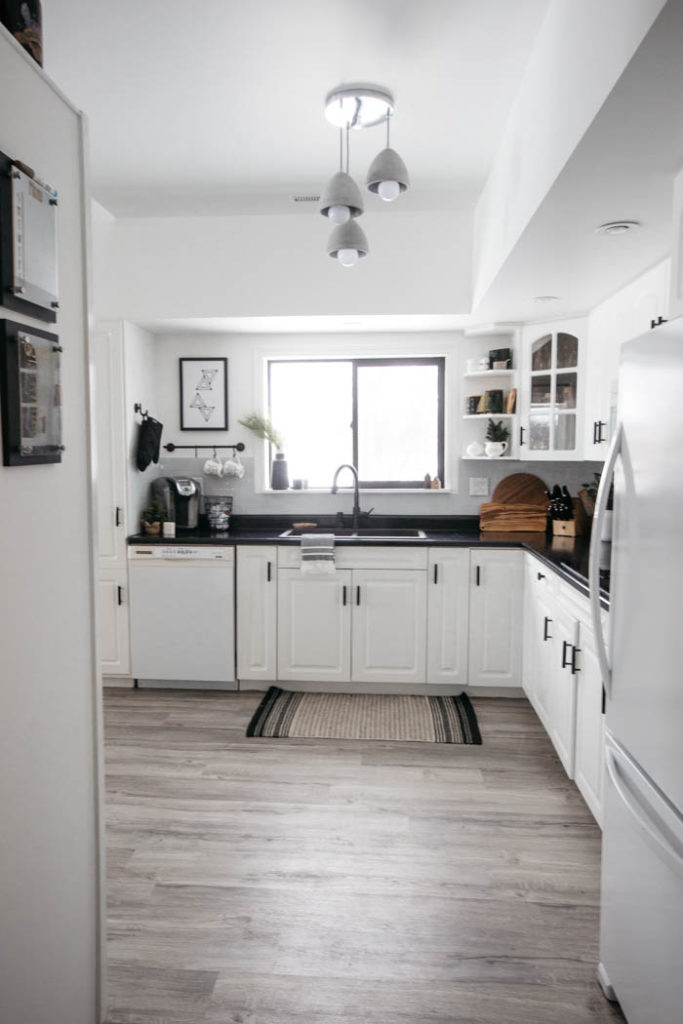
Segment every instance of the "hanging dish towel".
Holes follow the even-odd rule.
[[[306,575],[318,575],[331,574],[335,573],[334,534],[301,534],[301,574]]]
[[[143,471],[149,466],[151,462],[158,463],[163,425],[151,416],[145,416],[139,426],[137,445],[136,462],[138,470]]]

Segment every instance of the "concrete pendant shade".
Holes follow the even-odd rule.
[[[368,254],[368,244],[366,236],[357,221],[349,220],[343,224],[336,226],[331,233],[328,241],[327,250],[329,256],[336,258],[341,250],[356,250],[360,259]]]
[[[338,171],[328,182],[320,199],[320,213],[327,217],[330,206],[345,206],[349,208],[351,217],[358,217],[363,211],[363,202],[361,192],[351,176],[343,171]]]
[[[375,158],[370,166],[366,180],[366,185],[369,191],[377,194],[381,181],[398,181],[401,193],[405,192],[410,185],[407,169],[399,154],[393,148],[385,148]]]

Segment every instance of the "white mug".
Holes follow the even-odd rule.
[[[223,464],[222,471],[224,477],[235,477],[239,479],[243,478],[245,474],[245,468],[240,459],[238,451],[234,455],[231,459],[226,459]]]
[[[487,442],[484,447],[486,456],[490,458],[501,457],[508,448],[508,443],[505,441],[501,442]]]
[[[221,460],[214,456],[206,460],[203,467],[203,472],[207,475],[220,477],[222,475],[223,471]]]

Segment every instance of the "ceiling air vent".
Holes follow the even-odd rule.
[[[320,194],[295,194],[290,197],[293,203],[318,203],[320,200]]]

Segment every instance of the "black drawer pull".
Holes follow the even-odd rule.
[[[272,565],[271,561],[267,561],[267,582],[271,582],[272,576]]]
[[[346,607],[347,601],[347,586],[343,584],[342,591],[342,605]]]
[[[360,586],[356,586],[356,606],[360,606],[361,601],[360,600],[361,590]]]
[[[562,668],[570,667],[570,663],[568,660],[567,654],[568,648],[572,647],[571,643],[565,640],[563,641],[562,656]]]
[[[123,587],[119,585],[117,588],[117,602],[120,607],[123,603]]]
[[[544,573],[538,572],[537,573],[537,580],[539,580],[539,581],[546,578]]]
[[[572,645],[572,657],[570,666],[572,676],[580,671],[576,663],[576,657],[577,653],[580,653],[580,649]]]
[[[553,638],[548,632],[548,627],[552,622],[553,620],[544,615],[544,619],[543,640],[547,641]]]
[[[481,576],[480,567],[478,564],[476,567],[476,586],[480,586],[481,580]]]
[[[116,505],[115,512],[115,526],[118,527],[122,524],[122,509]]]
[[[438,564],[434,564],[434,569],[433,580],[434,584],[438,584]]]
[[[524,445],[525,445],[524,437],[524,433],[526,428],[524,426],[520,426],[519,441],[519,443],[520,447]]]

